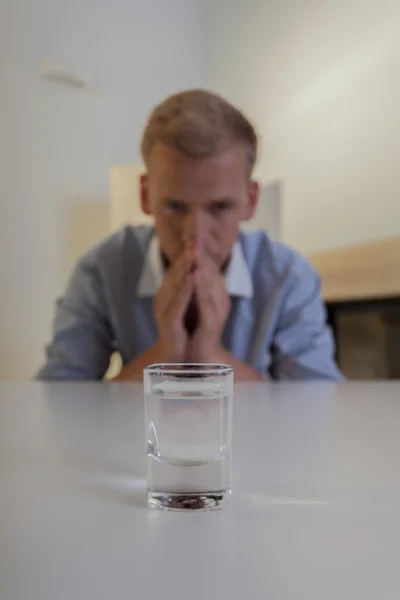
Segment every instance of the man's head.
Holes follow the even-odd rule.
[[[228,259],[242,221],[247,220],[253,216],[258,201],[258,186],[251,178],[257,152],[257,136],[252,126],[242,113],[222,98],[210,92],[202,90],[192,90],[170,96],[153,110],[146,125],[141,146],[142,155],[147,171],[141,182],[141,202],[143,211],[154,216],[155,226],[163,253],[171,262],[181,253],[187,240],[196,241],[204,251],[221,267]]]

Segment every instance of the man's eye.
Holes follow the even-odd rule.
[[[172,201],[168,203],[168,209],[173,212],[182,213],[183,213],[186,211],[186,207],[183,203],[176,201]]]
[[[229,209],[231,206],[229,203],[225,202],[219,202],[214,204],[210,207],[213,214],[218,214],[223,212]]]

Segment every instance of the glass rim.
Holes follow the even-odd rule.
[[[192,374],[217,375],[228,375],[234,371],[233,366],[228,364],[218,363],[156,363],[146,367],[144,370],[145,373],[151,375],[182,375],[190,373]]]

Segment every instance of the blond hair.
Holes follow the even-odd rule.
[[[175,94],[167,98],[152,110],[145,127],[141,143],[141,155],[147,167],[154,147],[157,143],[161,143],[192,158],[206,158],[219,153],[234,143],[242,144],[248,161],[249,173],[252,172],[257,156],[257,135],[253,126],[240,111],[219,95],[205,90],[195,89]]]

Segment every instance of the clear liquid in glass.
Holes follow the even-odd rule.
[[[228,413],[229,409],[229,399],[221,385],[201,382],[184,381],[176,384],[170,382],[158,385],[151,394],[146,394],[147,426],[147,463],[148,497],[149,505],[171,509],[204,509],[217,508],[223,505],[230,494],[231,480],[230,434]]]

